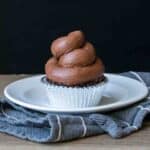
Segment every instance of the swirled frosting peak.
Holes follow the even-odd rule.
[[[45,66],[45,71],[48,79],[56,83],[65,85],[70,86],[79,85],[91,82],[96,80],[101,80],[103,77],[104,70],[104,66],[100,58],[96,57],[95,49],[91,43],[85,40],[85,37],[82,31],[74,31],[65,36],[58,38],[52,42],[52,43],[50,48],[53,55],[53,57],[49,59]]]

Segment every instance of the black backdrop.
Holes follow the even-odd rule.
[[[141,0],[105,0],[101,1],[96,0],[84,1],[74,0],[76,1],[62,0],[10,0],[0,1],[0,15],[1,19],[0,28],[0,73],[42,73],[44,70],[44,64],[51,55],[49,50],[49,46],[52,40],[73,30],[80,29],[84,31],[88,40],[94,44],[98,55],[102,58],[105,63],[107,72],[120,72],[129,70],[144,71],[150,71],[150,12],[148,0],[147,1]]]

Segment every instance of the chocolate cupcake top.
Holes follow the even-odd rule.
[[[50,49],[53,55],[53,57],[49,59],[45,66],[45,69],[46,75],[49,80],[59,84],[62,84],[68,86],[72,86],[84,84],[97,80],[103,80],[104,66],[101,60],[101,59],[96,57],[95,49],[91,43],[86,41],[83,32],[79,31],[75,31],[70,33],[67,36],[61,37],[53,41]]]

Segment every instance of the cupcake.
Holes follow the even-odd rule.
[[[50,105],[56,108],[82,108],[94,106],[99,105],[105,85],[106,79],[104,76],[104,66],[102,60],[96,56],[95,49],[93,45],[90,42],[86,41],[83,32],[79,31],[74,31],[65,36],[58,38],[52,42],[50,49],[52,53],[53,57],[48,60],[45,66],[45,70],[46,76],[42,80],[43,83],[45,83],[50,103]]]

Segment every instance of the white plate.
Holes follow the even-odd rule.
[[[102,112],[109,111],[123,107],[130,105],[139,101],[143,99],[148,93],[148,89],[141,83],[135,80],[130,78],[112,74],[104,74],[106,75],[108,79],[108,84],[107,82],[106,88],[103,95],[104,95],[100,104],[100,105],[93,107],[84,108],[76,109],[62,109],[54,108],[50,106],[46,92],[45,87],[41,81],[40,81],[43,76],[44,75],[35,76],[28,78],[22,79],[14,82],[10,84],[4,89],[4,93],[7,98],[12,102],[24,107],[35,110],[45,112],[51,112],[72,113],[81,113],[98,112]]]

